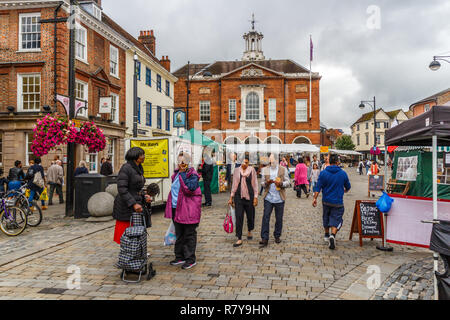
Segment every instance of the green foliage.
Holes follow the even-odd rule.
[[[342,136],[338,138],[335,145],[336,145],[336,149],[341,150],[355,150],[355,146],[353,142],[352,141],[351,136],[347,135],[342,135]]]

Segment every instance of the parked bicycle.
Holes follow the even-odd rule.
[[[40,207],[37,203],[36,199],[39,199],[40,196],[37,192],[35,198],[32,203],[33,211],[27,198],[25,194],[26,194],[27,187],[25,183],[17,190],[12,190],[7,193],[5,197],[8,201],[9,200],[13,201],[14,205],[22,209],[26,213],[27,217],[27,224],[32,227],[36,227],[41,223],[42,219],[42,211]]]
[[[16,236],[20,234],[24,231],[27,226],[27,214],[20,208],[16,206],[14,200],[7,200],[4,196],[0,198],[0,230],[5,234],[9,236]]]

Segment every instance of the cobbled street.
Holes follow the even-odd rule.
[[[227,193],[213,195],[213,207],[203,210],[201,223],[198,229],[197,266],[187,271],[168,264],[173,258],[173,246],[163,246],[163,239],[170,221],[164,218],[162,209],[155,209],[152,217],[153,227],[149,229],[148,250],[151,254],[150,259],[157,273],[153,279],[136,284],[126,284],[119,279],[121,271],[114,267],[118,256],[119,246],[113,242],[114,221],[93,223],[64,217],[62,206],[54,206],[44,212],[44,221],[40,227],[27,229],[22,235],[12,238],[0,235],[0,299],[165,299],[238,299],[364,299],[432,299],[432,282],[425,280],[421,286],[411,285],[405,278],[399,282],[394,279],[402,279],[402,272],[420,272],[421,277],[431,277],[432,269],[420,267],[432,262],[432,255],[430,250],[393,245],[395,252],[385,253],[375,249],[380,240],[371,241],[365,238],[363,247],[359,246],[358,235],[354,234],[353,241],[348,241],[355,200],[367,199],[367,177],[357,175],[354,169],[347,169],[353,188],[345,197],[345,207],[344,225],[337,237],[337,249],[331,252],[323,239],[320,197],[318,208],[312,208],[312,198],[296,199],[293,189],[289,189],[283,224],[282,242],[277,245],[271,237],[268,248],[258,249],[263,203],[261,198],[256,211],[256,225],[251,242],[246,239],[246,225],[244,225],[244,246],[233,249],[234,235],[225,233],[222,226],[226,211]],[[79,289],[68,290],[67,282],[74,274],[68,273],[70,265],[80,268],[81,283]],[[374,265],[380,268],[379,288],[367,287],[368,267]],[[404,294],[401,281],[411,287],[411,292]],[[274,213],[271,220],[271,236],[274,230]]]

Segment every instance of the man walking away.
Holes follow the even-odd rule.
[[[202,175],[204,183],[204,190],[205,202],[202,206],[211,206],[212,204],[211,188],[211,184],[213,176],[213,161],[211,157],[207,154],[205,154],[204,157],[204,163],[202,169]],[[214,157],[214,154],[211,155]]]
[[[60,160],[57,160],[56,163],[52,164],[47,171],[47,177],[48,183],[50,186],[49,201],[48,205],[53,205],[52,201],[53,199],[53,195],[56,188],[56,192],[58,195],[60,204],[64,203],[63,196],[62,187],[64,175],[62,166],[60,165],[62,164]]]
[[[324,240],[328,242],[331,250],[335,250],[336,240],[336,235],[342,225],[343,221],[344,208],[343,199],[343,195],[350,190],[351,186],[347,174],[338,165],[338,159],[337,155],[333,154],[330,157],[330,165],[325,170],[320,173],[317,184],[314,189],[313,207],[317,207],[317,197],[322,190],[323,218],[323,224],[325,231],[325,236]],[[331,236],[330,233],[330,227],[331,229]]]
[[[108,176],[113,174],[112,163],[111,165],[111,160],[112,159],[108,158],[102,163],[101,167],[100,172],[101,175]]]
[[[269,158],[270,163],[268,167],[263,168],[262,175],[263,176],[262,183],[265,191],[263,195],[264,203],[264,212],[262,221],[261,234],[260,248],[264,248],[268,245],[270,222],[270,217],[274,208],[276,219],[274,234],[276,244],[281,242],[282,224],[286,194],[286,190],[284,190],[290,186],[290,180],[287,168],[278,165],[278,155],[272,153]]]

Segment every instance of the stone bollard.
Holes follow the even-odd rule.
[[[106,192],[112,195],[114,198],[117,197],[118,193],[118,189],[117,184],[110,184],[110,186],[109,184],[107,188],[106,186],[105,192]]]
[[[114,197],[110,193],[104,192],[94,194],[89,200],[88,203],[88,210],[91,216],[90,218],[86,219],[86,221],[98,222],[105,221],[113,220],[112,216],[114,204]]]

